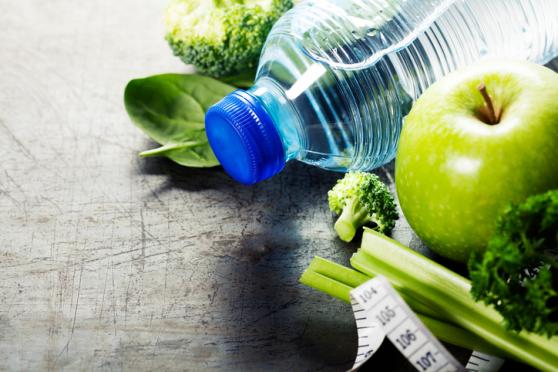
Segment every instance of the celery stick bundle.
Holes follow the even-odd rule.
[[[300,279],[302,283],[343,300],[349,303],[349,291],[376,275],[384,275],[398,291],[425,324],[440,340],[460,346],[485,352],[494,355],[513,358],[531,365],[536,368],[549,371],[558,369],[558,337],[549,338],[525,332],[517,333],[506,329],[500,315],[493,309],[479,302],[475,302],[470,294],[470,282],[465,278],[391,239],[367,228],[363,236],[362,247],[352,257],[351,264],[358,272],[319,258],[315,259]]]

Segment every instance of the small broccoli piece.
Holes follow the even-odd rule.
[[[329,206],[332,211],[340,216],[334,226],[336,231],[341,239],[348,242],[353,239],[358,228],[362,226],[369,225],[377,231],[383,234],[387,234],[394,228],[398,215],[393,197],[384,183],[374,174],[362,172],[349,172],[342,179],[338,180],[336,184],[328,193]]]
[[[175,55],[180,57],[185,63],[195,65],[199,72],[215,77],[227,76],[255,68],[257,64],[262,47],[272,26],[283,13],[292,7],[292,0],[173,0],[168,7],[166,14],[166,38]]]
[[[494,306],[502,315],[509,329],[517,331],[524,330],[540,334],[545,334],[550,337],[558,333],[558,189],[542,194],[529,197],[524,203],[518,205],[512,204],[504,212],[499,219],[494,233],[484,254],[476,253],[472,255],[468,264],[472,285],[471,292],[476,301],[481,300]]]

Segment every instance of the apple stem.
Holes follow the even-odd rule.
[[[481,82],[477,88],[480,92],[485,102],[488,112],[487,114],[489,123],[493,125],[498,123],[500,119],[500,115],[496,111],[493,104],[492,100],[487,91],[486,86],[484,82]]]

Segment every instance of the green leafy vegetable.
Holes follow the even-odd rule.
[[[345,175],[328,193],[329,206],[332,211],[340,216],[335,225],[335,229],[341,239],[348,242],[352,240],[356,232],[359,227],[372,224],[376,230],[382,233],[389,233],[395,225],[398,215],[393,197],[384,183],[374,174],[362,172],[350,172]]]
[[[523,204],[511,204],[498,220],[495,232],[489,241],[487,251],[483,254],[474,254],[469,261],[469,269],[472,282],[471,292],[474,298],[494,306],[503,316],[509,328],[516,331],[524,330],[550,336],[558,335],[558,189],[539,195],[531,196]]]
[[[190,167],[210,167],[219,165],[210,147],[206,136],[204,119],[206,110],[225,96],[235,90],[235,88],[211,78],[195,75],[171,74],[164,74],[130,81],[125,90],[124,98],[126,110],[135,125],[151,138],[163,146],[153,150],[142,152],[140,156],[165,156],[182,165]]]
[[[166,38],[175,55],[179,56],[185,63],[194,65],[201,73],[216,77],[232,75],[244,70],[256,67],[264,43],[273,25],[281,15],[293,6],[292,0],[173,0],[169,5],[166,15]]]
[[[219,78],[219,80],[227,84],[233,85],[233,86],[246,89],[252,87],[254,83],[256,75],[256,69],[246,70],[241,72],[237,74]]]

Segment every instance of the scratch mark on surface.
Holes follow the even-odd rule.
[[[116,296],[113,295],[112,298],[113,321],[114,334],[116,337],[117,332],[117,328],[116,325],[117,321]],[[112,287],[112,291],[114,294],[115,288],[114,267],[112,264],[111,267]]]
[[[55,202],[50,198],[49,198],[42,196],[41,195],[41,199],[49,203],[53,206],[58,210],[58,212],[62,214],[63,212],[62,208]]]
[[[63,153],[57,150],[56,146],[50,145],[48,146],[55,155],[56,159],[60,160],[66,167],[71,167],[63,156]]]
[[[81,286],[83,270],[83,264],[81,267],[78,285],[77,295],[76,299],[76,303],[75,307],[73,320],[72,325],[71,334],[70,339],[74,332],[77,316],[77,310],[78,310],[80,294],[81,290]]]
[[[24,214],[25,221],[29,221],[29,217],[25,202],[22,203],[12,196],[8,191],[0,189],[0,195],[5,195],[8,199],[12,201],[15,206]]]
[[[217,285],[214,290],[212,294],[208,296],[210,300],[210,305],[213,305],[215,298],[220,288],[221,287]]]
[[[145,256],[145,260],[146,259],[159,256],[163,255],[167,255],[171,253],[173,251],[162,251],[164,252],[160,252]]]
[[[161,205],[165,205],[165,204],[160,198],[157,192],[152,188],[148,185],[147,185],[150,191],[150,192],[153,196]]]
[[[70,300],[70,310],[73,305],[74,293],[74,287],[76,272],[75,265],[74,268],[72,276],[72,282],[71,280],[72,286]]]
[[[16,137],[8,126],[1,120],[0,121],[0,125],[8,135],[14,143],[16,143],[21,150],[22,153],[27,157],[37,163],[37,159],[35,157],[23,143]]]
[[[77,312],[79,304],[80,293],[81,289],[81,283],[83,271],[83,264],[81,267],[80,273],[76,298],[76,302],[74,312],[70,334],[68,340],[63,348],[58,355],[55,362],[56,365],[56,362],[63,353],[69,351],[69,346],[73,337],[77,316]]]
[[[106,136],[102,136],[94,135],[91,137],[93,138],[98,142],[102,142],[119,148],[127,151],[128,152],[134,152],[138,150],[130,146],[127,146],[120,142],[114,141],[111,140],[106,138]]]
[[[281,305],[277,308],[271,311],[270,311],[257,319],[253,322],[255,323],[274,314],[286,309],[291,306],[297,303],[298,301],[298,299],[293,299]]]
[[[115,253],[112,253],[108,255],[94,258],[83,261],[86,263],[90,263],[99,261],[104,260],[109,258],[113,258],[130,253],[135,252],[140,250],[142,248],[137,248],[129,250]],[[119,265],[118,263],[114,265]]]
[[[167,256],[165,262],[164,283],[163,296],[161,310],[161,318],[165,318],[165,311],[167,299],[167,290],[168,270],[170,257],[171,243],[170,244],[171,238],[171,231],[170,222],[171,218],[170,211],[167,207]]]
[[[143,208],[140,208],[141,228],[141,257],[142,271],[143,271],[145,267],[145,263],[146,237],[146,230],[144,221]]]
[[[124,327],[126,327],[127,323],[128,310],[129,296],[129,292],[132,280],[130,274],[130,276],[126,290],[125,297],[124,316]]]
[[[110,265],[111,264],[107,264],[103,289],[101,301],[101,305],[99,313],[99,321],[101,321],[104,308],[104,304],[106,289],[108,280],[108,276]]]
[[[7,179],[11,181],[14,186],[23,194],[25,194],[24,191],[19,183],[15,181],[15,179],[11,177],[7,170],[4,171]]]

